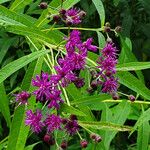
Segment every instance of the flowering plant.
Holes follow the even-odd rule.
[[[9,63],[1,69],[0,74],[1,90],[2,98],[7,101],[2,101],[1,110],[10,131],[8,136],[0,143],[9,149],[20,150],[31,149],[41,147],[40,149],[94,149],[101,150],[113,149],[112,142],[119,131],[125,132],[125,134],[130,135],[135,131],[140,135],[142,129],[144,130],[141,126],[145,126],[142,121],[148,121],[147,116],[149,109],[144,110],[149,103],[143,99],[150,100],[149,90],[136,76],[141,78],[142,74],[139,70],[149,68],[148,62],[138,62],[131,60],[131,63],[126,60],[128,56],[135,58],[131,50],[127,51],[131,44],[128,39],[123,37],[120,26],[112,28],[109,22],[105,22],[105,11],[102,1],[93,0],[93,4],[100,15],[101,28],[86,28],[81,26],[86,18],[87,12],[74,6],[78,1],[74,0],[69,6],[69,0],[61,1],[59,6],[54,0],[50,3],[44,2],[24,2],[21,4],[15,0],[8,9],[0,4],[0,23],[2,30],[4,40],[7,34],[11,40],[7,43],[19,45],[24,42],[23,46],[31,51],[24,51],[23,57],[21,51],[18,59]],[[135,105],[142,104],[143,114],[138,118],[134,127],[127,122],[130,119],[135,119]],[[25,69],[15,76],[16,83],[11,86],[10,90],[5,91],[5,86],[8,84],[3,81],[8,81],[8,77],[22,68]],[[120,38],[123,49],[118,45],[115,39],[116,37]],[[90,32],[94,32],[93,37],[92,34],[84,36],[85,31]],[[10,106],[13,110],[9,109],[8,98],[10,101]],[[141,131],[136,131],[137,127],[141,127]],[[125,86],[130,90],[126,92]],[[136,100],[140,97],[143,100]],[[137,138],[141,142],[143,139]],[[37,19],[36,12],[39,16]],[[26,11],[26,14],[21,13]]]

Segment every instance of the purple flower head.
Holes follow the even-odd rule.
[[[117,63],[117,62],[118,61],[113,58],[108,56],[108,57],[105,58],[101,57],[99,59],[98,64],[99,64],[101,65],[97,67],[99,68],[103,71],[107,72],[111,72],[112,74],[116,73],[116,67],[115,67]]]
[[[66,45],[65,45],[67,52],[68,55],[70,55],[75,52],[75,47],[79,44],[81,44],[80,33],[81,35],[80,31],[76,30],[73,30],[70,34],[69,38],[65,38],[67,41]]]
[[[117,50],[115,46],[114,48],[114,44],[112,42],[108,42],[105,46],[102,51],[102,55],[105,57],[109,57],[107,56],[114,58],[116,58],[116,54]]]
[[[73,82],[77,88],[80,88],[84,86],[85,85],[84,78],[78,78]]]
[[[116,79],[113,77],[109,78],[103,83],[103,85],[102,92],[107,93],[111,93],[109,94],[116,92],[118,88],[118,79]]]
[[[47,125],[47,130],[48,132],[52,132],[57,129],[61,129],[61,123],[62,119],[60,118],[61,117],[53,114],[52,115],[48,115],[48,116],[45,121],[46,127]]]
[[[27,104],[27,101],[30,96],[31,96],[30,93],[29,93],[25,91],[20,92],[22,93],[15,94],[16,98],[16,101],[19,102],[19,105],[23,104]]]
[[[73,135],[79,130],[79,126],[77,120],[68,120],[68,121],[65,126],[65,128],[68,134]]]
[[[64,87],[65,87],[70,83],[76,79],[76,76],[71,72],[70,67],[71,66],[65,65],[61,68],[60,66],[55,66],[55,69],[57,73],[57,75],[52,75],[51,78],[52,81],[57,82],[61,81],[61,85]]]
[[[51,94],[49,98],[50,101],[48,105],[48,108],[53,108],[53,107],[57,109],[59,109],[60,105],[59,107],[60,103],[61,103],[65,102],[62,100],[60,96],[61,92],[62,91],[55,89],[57,88],[53,88],[52,90],[51,88]]]
[[[65,14],[66,18],[66,22],[69,23],[76,25],[80,23],[81,23],[82,14],[80,13],[84,12],[76,9],[76,8],[72,8],[68,10],[67,10]]]
[[[32,110],[28,110],[26,113],[26,117],[25,124],[31,127],[32,131],[37,133],[41,132],[42,128],[44,125],[44,123],[42,121],[42,114],[40,110],[36,110],[35,114],[34,112],[33,114]]]
[[[88,40],[84,42],[83,45],[86,49],[91,51],[96,52],[97,50],[97,46],[93,45],[92,46],[93,39],[92,38],[88,38],[90,39],[86,39]]]
[[[38,75],[36,76],[36,80],[34,79],[32,79],[32,85],[38,87],[38,89],[33,92],[34,94],[35,96],[36,94],[36,100],[39,101],[44,102],[49,99],[50,93],[51,82],[49,80],[49,75],[47,73],[43,73],[42,72],[41,77]]]
[[[80,54],[75,53],[67,57],[66,58],[66,59],[69,63],[71,70],[79,70],[84,69],[84,68],[86,61],[85,63],[86,58]]]

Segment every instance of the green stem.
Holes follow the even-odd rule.
[[[137,101],[137,100],[133,102],[132,102],[128,100],[126,101],[129,103],[135,104],[133,103],[138,104],[143,104],[150,105],[150,102],[144,101]],[[120,103],[124,101],[125,100],[104,100],[101,102],[108,103],[110,102],[111,103]]]
[[[80,140],[82,140],[82,138],[79,132],[77,130],[78,137],[79,135]]]
[[[8,136],[5,138],[1,141],[0,140],[0,145],[7,140],[9,136]]]
[[[121,92],[117,92],[117,93],[125,96],[127,97],[130,96],[126,94]]]
[[[43,110],[47,104],[49,102],[47,101],[46,101],[43,106],[41,110]]]
[[[70,29],[77,30],[91,31],[102,31],[104,29],[100,28],[82,28],[74,27],[70,27]],[[68,30],[68,27],[60,27],[58,28],[54,28],[51,30]],[[43,29],[45,30],[41,30],[44,31],[49,31],[51,29]]]
[[[62,88],[66,101],[69,107],[70,106],[71,106],[70,102],[65,89],[63,88]]]

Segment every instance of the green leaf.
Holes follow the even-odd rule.
[[[81,0],[65,0],[63,3],[63,8],[68,9],[70,8],[79,2]]]
[[[26,110],[25,106],[19,106],[15,111],[13,119],[9,136],[8,145],[8,146],[7,150],[12,150],[12,146],[13,148],[13,150],[24,150],[24,148],[29,131],[29,127],[26,126],[24,121],[25,119],[25,114]],[[21,87],[24,90],[28,90],[30,92],[34,91],[33,90],[33,88],[31,84],[32,76],[33,77],[37,74],[40,74],[42,66],[43,61],[43,57],[42,57],[37,60],[36,65],[34,62],[34,68],[32,63],[31,65],[28,69],[23,81],[23,83]],[[33,103],[33,98],[32,96],[29,100],[28,109],[33,109],[35,104],[35,100]],[[30,84],[25,84],[28,83],[29,80],[30,82]],[[32,75],[31,74],[32,71]]]
[[[11,0],[0,0],[0,4],[10,1]]]
[[[143,122],[143,123],[138,129],[137,145],[137,150],[148,150],[149,139],[150,131],[149,133],[150,127],[149,123],[150,122],[147,121]]]
[[[101,48],[103,48],[104,47],[106,43],[105,38],[103,34],[101,32],[97,31],[98,39],[100,49]]]
[[[137,62],[137,60],[135,56],[132,52],[132,43],[130,39],[128,38],[124,38],[121,36],[120,36],[122,47],[121,53],[119,57],[119,64],[131,62]],[[136,71],[136,73],[139,79],[144,83],[144,77],[141,71]]]
[[[131,63],[118,64],[116,67],[117,71],[131,71],[138,70],[149,69],[150,67],[150,62],[129,62]]]
[[[10,115],[9,104],[7,96],[5,91],[5,87],[4,87],[3,83],[0,83],[0,109],[7,123],[7,126],[10,127],[11,122]]]
[[[0,22],[8,25],[15,25],[30,26],[34,26],[33,23],[34,23],[34,19],[31,19],[33,17],[30,17],[30,19],[26,15],[20,14],[17,13],[8,9],[3,6],[0,5]]]
[[[35,146],[41,142],[36,142],[38,143],[35,143],[31,145],[26,146],[24,149],[25,150],[33,150],[34,146]]]
[[[9,32],[14,33],[20,35],[27,36],[37,39],[39,41],[40,41],[50,44],[57,44],[62,41],[63,37],[59,34],[56,33],[58,32],[52,31],[47,34],[46,34],[38,29],[36,28],[32,28],[31,26],[31,28],[23,26],[18,26],[12,25],[14,26],[8,26],[4,28]]]
[[[21,9],[24,8],[26,8],[24,7],[32,2],[32,0],[15,0],[12,4],[10,8],[10,10],[16,11]]]
[[[3,44],[0,50],[0,55],[1,53],[0,58],[0,63],[1,65],[2,61],[6,54],[8,50],[11,45],[16,39],[17,38],[10,38],[8,39],[3,39]]]
[[[150,119],[150,114],[149,116],[150,112],[150,108],[148,109],[141,114],[141,115],[134,126],[130,134],[131,135],[138,127],[142,126],[142,125],[145,121],[149,121]]]
[[[100,130],[104,129],[102,130],[107,130],[105,129],[112,131],[131,131],[132,127],[119,125],[117,124],[105,122],[94,122],[82,121],[78,121],[80,126],[87,128],[91,128]]]
[[[12,146],[14,150],[23,150],[24,148],[24,139],[26,139],[26,133],[28,133],[29,129],[29,128],[25,126],[24,120],[25,114],[25,106],[21,105],[23,106],[19,106],[15,111],[14,116],[11,127],[10,132],[8,143],[8,145],[7,150],[12,150]]]
[[[88,96],[83,98],[77,99],[76,100],[71,102],[71,104],[77,104],[80,105],[78,104],[90,105],[91,104],[100,102],[107,99],[111,99],[111,96],[107,94],[99,94],[101,95]]]
[[[135,76],[128,72],[124,73],[125,72],[118,72],[117,75],[118,79],[119,77],[119,82],[124,85],[128,87],[130,89],[136,92],[141,95],[145,98],[149,100],[150,100],[150,90],[140,81],[142,80],[137,79]]]
[[[105,104],[105,108],[104,106],[102,113],[102,117],[101,121],[109,122],[119,125],[123,125],[127,119],[128,116],[130,112],[131,107],[129,103],[126,101],[124,101],[122,102],[116,106],[111,109],[106,105],[108,104]],[[104,144],[107,150],[108,149],[109,149],[110,144],[112,140],[115,136],[117,133],[117,131],[112,131],[102,130],[104,131],[100,131],[99,134],[102,135]]]
[[[80,97],[81,98],[83,96],[80,91],[79,88],[78,90],[74,84],[71,84],[67,86],[66,89],[67,93],[73,98],[74,101],[75,99]],[[78,93],[78,94],[77,95],[77,93]]]
[[[60,111],[68,113],[74,114],[78,116],[86,116],[86,114],[85,114],[81,111],[71,106],[69,106],[66,104],[62,104],[60,108]]]
[[[103,4],[101,0],[92,0],[92,1],[94,4],[97,10],[100,17],[101,23],[101,27],[103,27],[105,23],[105,12]]]
[[[40,51],[34,52],[28,55],[22,57],[10,63],[4,67],[0,70],[0,83],[2,82],[8,77],[15,72],[28,64],[39,57],[49,52],[49,51],[42,50],[44,51]]]

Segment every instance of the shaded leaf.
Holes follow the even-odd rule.
[[[0,83],[0,109],[7,123],[7,126],[10,127],[11,121],[10,117],[9,102],[5,91],[5,87],[4,87],[3,83]]]
[[[49,51],[42,50],[44,51],[40,51],[34,52],[28,55],[22,57],[10,63],[4,67],[0,70],[0,83],[2,82],[8,77],[15,72],[31,62],[41,56],[49,52]]]
[[[132,127],[119,125],[117,124],[105,122],[94,122],[82,121],[78,121],[80,126],[88,128],[101,129],[99,130],[104,129],[105,129],[113,131],[113,130],[120,131],[131,131]]]
[[[124,73],[125,72],[118,72],[117,75],[118,79],[119,77],[119,82],[124,85],[128,87],[130,89],[136,92],[141,95],[145,98],[149,100],[150,100],[150,90],[140,81],[142,80],[137,79],[135,76],[128,72]]]

